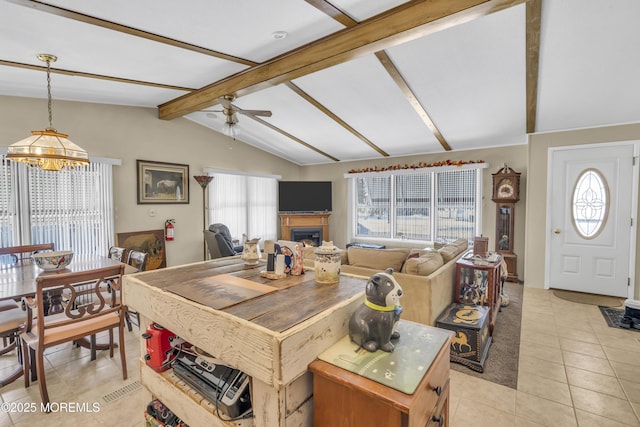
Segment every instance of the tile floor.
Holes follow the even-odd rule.
[[[451,370],[450,427],[553,426],[640,426],[640,333],[609,328],[596,306],[577,304],[556,298],[552,292],[539,289],[524,288],[518,386],[516,390]],[[47,351],[47,382],[52,403],[78,402],[92,408],[94,412],[60,412],[49,414],[23,412],[34,402],[39,410],[40,398],[37,383],[25,390],[22,379],[0,389],[0,426],[54,426],[83,425],[106,426],[144,426],[142,411],[151,398],[144,388],[138,387],[139,333],[134,327],[134,332],[126,332],[129,378],[122,382],[119,357],[109,358],[108,352],[99,352],[98,361],[90,362],[88,350],[65,344]],[[16,363],[15,354],[0,356],[0,375],[6,374]],[[2,410],[7,408],[24,411],[8,413]]]

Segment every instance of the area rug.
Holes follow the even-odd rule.
[[[553,290],[554,295],[558,298],[578,303],[609,307],[621,307],[626,299],[624,298],[579,292],[560,290]]]
[[[523,285],[518,283],[505,282],[504,291],[509,297],[510,301],[508,307],[503,307],[497,316],[493,334],[493,341],[490,347],[484,369],[482,373],[474,371],[464,365],[456,363],[451,363],[451,369],[466,374],[499,384],[515,389],[517,388],[518,366],[522,307]]]
[[[640,332],[640,329],[631,328],[629,329],[619,327],[620,322],[624,315],[625,309],[623,308],[610,307],[598,306],[607,323],[609,327],[618,328],[638,332]]]

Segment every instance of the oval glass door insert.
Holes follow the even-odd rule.
[[[608,212],[609,204],[608,190],[605,178],[600,172],[595,169],[586,169],[579,177],[573,190],[572,211],[572,219],[574,227],[579,234],[584,238],[591,239],[595,238],[602,230],[606,222]]]

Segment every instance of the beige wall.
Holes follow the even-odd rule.
[[[53,100],[53,124],[60,132],[68,133],[70,139],[88,151],[91,156],[119,158],[123,165],[114,168],[114,184],[116,219],[115,233],[163,228],[165,219],[176,219],[176,237],[174,242],[167,242],[167,262],[169,266],[202,260],[203,243],[202,228],[203,207],[202,190],[194,179],[190,177],[190,204],[168,205],[138,205],[136,191],[136,159],[188,164],[191,176],[201,174],[204,167],[257,172],[269,174],[280,174],[286,179],[300,179],[300,167],[206,128],[186,119],[168,121],[158,120],[156,109],[69,102]],[[46,100],[0,96],[0,147],[4,147],[30,135],[30,130],[43,130],[48,124]],[[156,211],[156,217],[149,216],[150,208]]]
[[[283,175],[284,179],[332,180],[333,184],[333,212],[330,218],[331,237],[340,247],[347,243],[347,187],[344,175],[349,169],[444,160],[484,160],[490,164],[483,174],[483,234],[489,238],[491,249],[495,243],[495,205],[491,200],[491,176],[505,163],[522,174],[521,199],[516,205],[515,230],[515,251],[519,256],[518,273],[528,286],[542,287],[544,283],[544,236],[545,220],[547,147],[640,139],[640,124],[531,135],[529,144],[499,148],[339,163],[301,167],[224,136],[185,119],[166,121],[158,120],[155,109],[68,102],[53,100],[54,125],[60,131],[69,133],[72,140],[88,150],[91,155],[122,159],[122,166],[115,168],[116,232],[123,232],[163,228],[165,218],[176,218],[176,241],[168,243],[168,265],[176,265],[200,260],[202,252],[202,191],[191,179],[191,203],[187,205],[137,205],[135,160],[140,159],[190,164],[190,175],[199,174],[206,167]],[[0,146],[6,146],[27,136],[30,130],[40,130],[47,126],[46,100],[0,96]],[[150,208],[156,209],[156,217],[147,215]]]
[[[515,206],[515,223],[514,252],[519,256],[518,269],[518,276],[522,280],[524,269],[523,264],[525,242],[524,241],[524,230],[526,187],[528,178],[527,167],[527,145],[515,145],[513,146],[488,149],[461,151],[450,153],[431,154],[361,161],[335,163],[305,167],[302,171],[302,179],[309,180],[331,180],[333,184],[333,210],[329,221],[331,237],[337,246],[342,247],[348,242],[347,189],[347,180],[344,176],[349,170],[375,166],[384,167],[399,164],[416,164],[422,162],[431,163],[444,160],[483,160],[488,163],[489,167],[483,170],[483,198],[482,231],[483,235],[489,238],[489,248],[494,250],[495,240],[495,203],[491,200],[492,194],[492,178],[491,174],[497,172],[505,163],[516,171],[521,173],[521,199]]]
[[[549,147],[556,147],[622,141],[640,140],[640,124],[629,124],[616,126],[536,134],[529,136],[528,153],[529,162],[527,167],[528,173],[526,225],[525,270],[525,282],[528,287],[544,288],[545,266],[546,211],[547,185],[547,155]],[[637,299],[639,293],[638,278],[638,267],[640,263],[636,259],[636,275],[635,294]]]

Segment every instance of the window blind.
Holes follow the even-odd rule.
[[[233,238],[240,240],[244,233],[249,238],[261,237],[261,242],[277,239],[277,179],[270,177],[256,176],[220,173],[211,173],[215,177],[208,186],[209,196],[209,210],[208,215],[210,224],[217,223],[225,224],[229,229]]]
[[[460,238],[472,239],[475,235],[479,235],[479,216],[481,211],[480,194],[482,169],[488,167],[484,163],[478,165],[434,167],[415,170],[404,170],[377,172],[368,172],[344,175],[352,180],[352,188],[354,196],[351,202],[351,210],[353,217],[352,238],[367,240],[404,239],[420,241],[450,241]]]
[[[0,241],[3,246],[54,242],[56,248],[73,250],[77,255],[88,254],[106,254],[108,249],[114,242],[114,229],[112,164],[93,161],[87,166],[55,172],[41,170],[3,159],[2,168],[0,175],[0,189],[3,190],[0,196],[0,222],[1,230]]]

